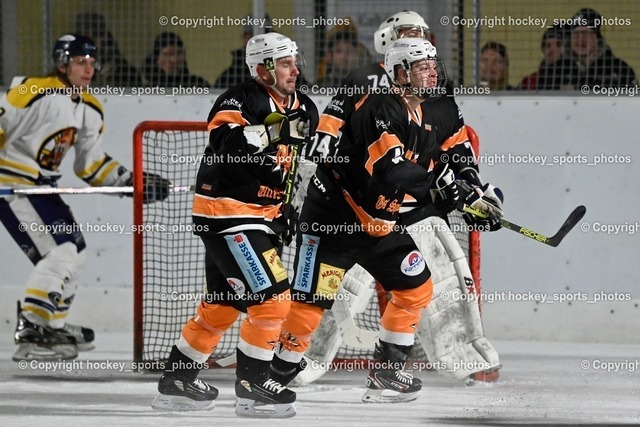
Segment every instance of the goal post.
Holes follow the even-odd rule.
[[[195,314],[196,307],[206,291],[203,245],[192,229],[191,207],[193,200],[193,192],[174,192],[162,202],[143,204],[143,172],[157,174],[171,181],[172,185],[188,187],[195,184],[200,160],[208,141],[207,122],[147,121],[139,124],[133,133],[134,161],[134,216],[133,220],[134,252],[134,362],[167,360],[172,346],[177,342],[184,323]],[[465,233],[462,226],[452,227],[468,257],[477,293],[480,289],[480,253],[479,232]],[[377,329],[378,322],[386,304],[386,293],[379,290],[369,304],[365,313],[357,316],[356,323],[367,329]],[[211,357],[220,358],[233,354],[237,345],[242,316],[224,335]],[[373,358],[373,351],[343,347],[336,356],[342,360]],[[301,182],[303,175],[308,180],[316,168],[310,162],[300,161],[296,191],[304,191],[307,183]],[[284,247],[282,258],[292,280],[295,247]],[[459,225],[465,224],[458,212],[449,218],[452,223]],[[477,139],[473,147],[478,154]],[[293,197],[300,202],[302,197]]]

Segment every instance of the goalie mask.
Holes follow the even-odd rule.
[[[428,26],[422,17],[418,13],[411,11],[404,10],[393,15],[385,20],[374,34],[374,44],[376,52],[380,54],[384,54],[391,44],[402,37],[421,38],[426,40],[430,40],[430,31]]]
[[[395,86],[405,88],[418,98],[426,100],[438,98],[446,93],[447,76],[444,63],[438,59],[436,49],[430,42],[423,39],[409,38],[402,38],[394,42],[386,51],[384,65],[387,74]],[[402,78],[399,74],[404,71]]]
[[[69,63],[71,57],[77,56],[90,57],[96,59],[94,66],[95,71],[99,71],[101,68],[101,64],[97,61],[98,55],[98,49],[93,40],[87,37],[73,34],[67,34],[59,38],[56,42],[53,49],[52,58],[54,64],[56,68],[66,65]]]

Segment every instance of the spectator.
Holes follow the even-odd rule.
[[[232,61],[231,66],[224,70],[214,84],[214,88],[228,89],[239,84],[252,79],[250,72],[245,61],[245,47],[248,41],[253,35],[253,25],[246,25],[243,27],[242,42],[242,48],[232,51]],[[301,71],[303,70],[299,69],[300,73],[296,81],[296,89],[303,85],[309,86]],[[269,15],[265,15],[266,22],[271,22]],[[265,28],[265,33],[271,32],[271,28]]]
[[[167,32],[163,32],[154,39],[153,53],[146,58],[143,69],[145,77],[149,85],[154,86],[169,87],[186,86],[207,87],[211,85],[202,77],[193,75],[189,71],[186,60],[186,51],[183,40],[175,33]]]
[[[508,84],[508,56],[506,47],[502,44],[494,41],[489,41],[481,48],[480,63],[480,78],[482,86],[489,87],[491,91],[510,90],[513,88]]]
[[[632,86],[636,84],[636,77],[634,72],[628,64],[614,55],[611,49],[602,37],[600,23],[602,19],[601,15],[593,9],[582,9],[572,18],[573,26],[571,30],[570,43],[571,47],[569,59],[555,64],[564,77],[564,82],[569,88],[578,89],[584,86],[621,87]]]
[[[100,61],[102,65],[100,72],[96,72],[93,77],[92,86],[141,86],[143,83],[138,71],[135,67],[131,66],[128,61],[124,58],[112,33],[107,29],[105,19],[103,15],[96,13],[87,12],[76,15],[75,33],[93,39],[100,53]]]
[[[373,62],[373,58],[368,51],[364,44],[358,41],[357,29],[352,23],[351,18],[346,18],[350,23],[347,25],[337,25],[327,33],[327,50],[324,56],[319,60],[316,79],[319,85],[328,86],[338,86],[342,84],[342,81],[350,71],[363,65]]]
[[[372,57],[365,48],[363,52],[359,50],[359,44],[356,31],[343,30],[334,33],[329,37],[325,58],[325,62],[327,67],[327,71],[325,75],[318,79],[318,84],[324,86],[338,86],[342,85],[344,78],[348,75],[350,71],[372,61]]]
[[[559,72],[559,68],[554,65],[559,61],[566,57],[566,42],[569,36],[567,28],[560,25],[557,25],[546,30],[543,36],[541,44],[541,49],[543,53],[543,59],[537,71],[523,78],[519,86],[520,90],[556,90],[561,89],[562,83],[562,73]]]
[[[227,88],[235,86],[252,78],[245,61],[245,47],[248,41],[253,35],[253,25],[245,25],[243,29],[242,40],[243,38],[242,48],[232,51],[232,65],[224,71],[216,81],[213,88]],[[264,15],[268,22],[270,22],[268,15]],[[266,33],[270,32],[270,28],[266,28]]]

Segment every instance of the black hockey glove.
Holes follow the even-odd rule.
[[[167,198],[170,192],[171,182],[157,174],[143,172],[143,204],[152,203],[157,201],[161,201]],[[133,186],[133,172],[125,185],[129,186]],[[133,196],[133,194],[128,194],[128,196]]]
[[[434,170],[435,178],[430,191],[434,206],[441,212],[447,213],[453,210],[456,206],[460,199],[459,190],[453,173],[446,163],[440,163]]]

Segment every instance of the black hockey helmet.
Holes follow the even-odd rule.
[[[69,58],[75,56],[82,56],[91,57],[96,59],[95,67],[96,71],[99,71],[101,65],[97,62],[98,54],[98,49],[93,40],[88,37],[74,34],[66,34],[59,38],[54,45],[52,56],[53,62],[56,68],[69,63]]]

